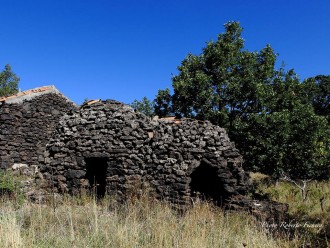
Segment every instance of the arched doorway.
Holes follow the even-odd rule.
[[[223,188],[223,184],[221,180],[218,176],[218,168],[210,165],[202,161],[200,165],[196,168],[194,170],[190,175],[191,179],[190,186],[192,198],[197,196],[204,200],[212,201],[217,205],[221,206],[226,198],[227,196]]]

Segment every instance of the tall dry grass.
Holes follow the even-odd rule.
[[[97,203],[93,198],[86,197],[82,198],[66,197],[56,208],[55,213],[52,204],[39,205],[30,203],[26,203],[17,209],[10,201],[0,200],[0,247],[80,247],[144,247],[148,248],[163,247],[197,248],[210,247],[263,247],[292,247],[292,243],[285,241],[277,241],[265,232],[259,229],[257,224],[249,215],[242,213],[226,213],[208,203],[199,204],[184,213],[178,213],[168,204],[158,201],[150,201],[145,198],[128,202],[120,205],[112,204],[109,198]]]

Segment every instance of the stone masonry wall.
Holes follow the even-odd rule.
[[[151,187],[159,198],[185,204],[198,194],[220,202],[233,195],[245,194],[249,186],[249,181],[241,166],[242,158],[238,151],[230,141],[224,129],[207,122],[199,122],[186,119],[178,120],[158,120],[152,121],[143,114],[135,112],[130,106],[111,100],[106,100],[83,106],[78,110],[65,115],[61,120],[52,138],[48,144],[44,165],[41,169],[45,179],[54,182],[58,191],[76,193],[84,188],[90,189],[97,180],[97,190],[102,193],[115,193],[120,196],[126,196],[134,191],[138,191],[147,185]]]
[[[74,104],[59,94],[53,93],[47,94],[39,95],[30,99],[15,103],[16,102],[6,103],[5,101],[0,103],[0,169],[6,169],[10,167],[15,163],[21,163],[29,165],[36,165],[44,161],[44,154],[47,143],[60,119],[63,114],[76,108]]]

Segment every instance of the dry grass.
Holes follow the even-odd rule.
[[[302,224],[306,223],[311,224],[316,224],[320,226],[320,228],[306,228],[297,229],[297,236],[299,236],[299,241],[304,244],[311,243],[313,247],[330,247],[329,235],[330,231],[330,181],[314,181],[308,182],[307,187],[308,193],[305,202],[303,199],[300,189],[292,183],[280,180],[276,183],[272,181],[268,176],[258,173],[253,173],[251,177],[259,192],[268,194],[272,200],[289,204],[289,211],[294,223],[298,223]]]
[[[1,201],[0,224],[0,247],[104,247],[153,247],[187,247],[191,248],[216,247],[293,247],[289,242],[275,240],[257,227],[258,226],[249,215],[242,213],[231,213],[227,214],[207,203],[200,204],[181,215],[167,204],[161,202],[142,199],[121,205],[113,205],[108,198],[97,204],[92,198],[76,198],[68,197],[59,204],[54,212],[51,205],[38,205],[26,203],[17,210],[9,201]]]
[[[252,180],[257,187],[257,191],[268,194],[273,200],[289,204],[290,208],[289,209],[291,214],[294,215],[314,217],[319,216],[330,216],[330,181],[312,181],[307,183],[307,189],[308,193],[305,201],[303,201],[301,190],[296,186],[290,182],[279,180],[278,183],[269,183],[270,179],[269,176],[264,175],[260,173],[252,173],[251,176]]]

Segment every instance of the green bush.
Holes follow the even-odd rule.
[[[6,172],[4,171],[0,171],[0,195],[2,195],[13,196],[17,189],[17,183],[11,173]]]
[[[14,200],[16,204],[17,207],[20,207],[23,203],[25,199],[24,195],[22,191],[22,185],[19,178],[15,177],[11,172],[4,171],[0,171],[0,197],[7,197]]]

